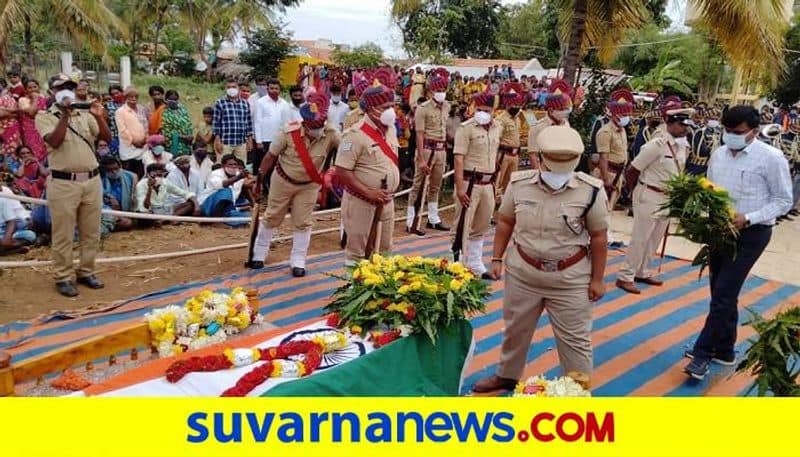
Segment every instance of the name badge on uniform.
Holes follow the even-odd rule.
[[[349,152],[352,150],[353,144],[352,142],[348,141],[347,142],[343,142],[340,146],[342,152]]]

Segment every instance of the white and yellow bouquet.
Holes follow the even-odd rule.
[[[513,396],[516,397],[590,397],[591,393],[588,389],[588,378],[583,375],[573,373],[568,376],[564,376],[549,380],[542,376],[535,376],[519,383],[515,389]]]
[[[261,323],[263,319],[256,308],[251,305],[248,295],[242,288],[235,288],[229,293],[216,293],[206,289],[185,302],[184,307],[172,305],[154,310],[144,316],[151,334],[152,343],[161,357],[167,357],[225,341],[230,335],[237,334],[251,325]]]

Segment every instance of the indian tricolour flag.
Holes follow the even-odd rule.
[[[441,329],[435,346],[425,335],[411,335],[377,349],[368,341],[353,337],[343,349],[325,354],[320,367],[307,378],[270,378],[251,392],[248,396],[454,396],[459,394],[465,371],[473,351],[472,328],[468,321],[463,320]],[[76,395],[127,397],[214,397],[233,386],[238,379],[258,365],[254,365],[207,373],[190,373],[176,383],[169,383],[164,376],[166,369],[177,358],[171,357],[153,361],[101,383],[90,386]],[[227,348],[270,347],[294,340],[311,338],[316,333],[332,330],[323,320],[290,330],[276,330],[231,340],[225,343],[191,352],[183,356],[216,354]]]

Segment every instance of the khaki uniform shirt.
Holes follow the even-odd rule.
[[[675,138],[666,133],[662,136],[654,139],[645,144],[631,164],[635,168],[640,171],[639,182],[664,190],[666,186],[666,181],[682,171],[685,163],[688,152],[687,148],[680,146],[675,142]]]
[[[515,119],[518,126],[519,131],[519,135],[520,147],[527,147],[528,145],[530,126],[526,117],[523,110],[519,111]]]
[[[344,119],[343,124],[343,128],[344,130],[348,129],[357,123],[361,120],[364,114],[360,107],[352,110],[348,112]]]
[[[291,136],[292,131],[299,130],[308,150],[309,154],[316,169],[320,172],[330,151],[339,147],[341,135],[332,127],[326,126],[321,137],[312,141],[306,136],[301,122],[290,122],[278,135],[271,144],[269,153],[278,158],[278,162],[282,169],[289,177],[298,182],[307,182],[311,180],[306,171],[296,149]]]
[[[495,120],[487,128],[478,124],[473,118],[461,124],[456,132],[454,144],[454,155],[464,155],[464,172],[470,172],[474,170],[481,173],[495,173],[496,157],[500,143],[501,125]]]
[[[608,154],[607,160],[612,163],[617,164],[626,164],[628,156],[628,144],[626,132],[624,128],[618,129],[613,121],[609,121],[598,130],[596,137],[597,153],[602,154]]]
[[[92,171],[98,167],[98,163],[95,157],[94,150],[82,137],[94,145],[99,132],[99,127],[94,117],[87,111],[73,110],[69,124],[80,136],[68,128],[63,142],[56,150],[48,145],[49,154],[48,159],[50,169],[59,171],[76,173]],[[40,134],[45,137],[53,132],[58,124],[61,111],[54,105],[48,110],[36,116],[36,127]]]
[[[538,142],[536,138],[546,128],[550,126],[557,125],[564,125],[568,127],[570,126],[569,121],[565,120],[563,124],[556,124],[554,120],[548,115],[543,118],[537,122],[531,127],[528,136],[528,150],[531,152],[539,152]]]
[[[500,142],[502,146],[517,148],[520,146],[520,132],[519,119],[511,116],[507,111],[503,110],[495,117],[495,121],[499,123],[502,127]]]
[[[356,178],[365,185],[372,188],[380,188],[382,179],[387,178],[387,188],[389,192],[394,192],[399,184],[399,170],[392,160],[381,150],[380,146],[360,130],[364,122],[379,130],[369,117],[365,118],[343,133],[336,157],[335,165],[354,172]],[[396,155],[399,145],[393,129],[387,129],[386,140]]]
[[[514,240],[527,255],[543,260],[562,260],[576,253],[580,247],[588,247],[590,239],[589,232],[606,230],[609,225],[609,217],[606,194],[602,189],[602,181],[580,172],[575,173],[565,187],[555,192],[551,191],[539,178],[538,169],[514,173],[499,210],[500,214],[515,221],[513,236]],[[597,194],[594,202],[587,213],[587,208],[596,189]]]
[[[450,109],[450,102],[444,101],[441,105],[437,105],[434,100],[429,100],[418,106],[415,112],[415,127],[417,132],[424,132],[424,139],[429,140],[446,141],[446,127]]]

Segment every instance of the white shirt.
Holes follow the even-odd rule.
[[[191,169],[195,171],[199,176],[202,182],[205,183],[207,180],[212,170],[214,164],[212,160],[207,156],[203,159],[202,163],[199,163],[193,154],[190,158],[190,165]]]
[[[230,178],[225,174],[224,168],[219,168],[219,169],[212,171],[207,180],[205,188],[198,198],[198,202],[201,204],[211,195],[218,190],[223,189],[223,181],[224,181]],[[240,179],[229,187],[233,194],[233,201],[239,200],[238,199],[244,184],[244,179]]]
[[[158,163],[163,164],[166,168],[171,162],[173,157],[171,153],[165,151],[159,156],[154,155],[150,149],[145,149],[141,157],[141,159],[145,172],[148,165],[154,163]]]
[[[150,196],[150,208],[145,208],[145,202],[148,190],[148,179],[142,179],[137,184],[136,192],[137,196],[137,211],[144,213],[154,213],[163,214],[166,212],[171,212],[171,205],[168,201],[169,195],[177,199],[178,203],[181,203],[196,195],[188,190],[181,189],[165,179],[161,183],[158,187],[153,189]]]
[[[203,180],[198,172],[190,168],[188,180],[184,174],[175,166],[171,164],[172,168],[165,179],[165,181],[170,183],[183,190],[191,193],[196,196],[201,194],[205,188],[205,181]],[[166,205],[173,206],[183,203],[186,199],[173,194],[169,194],[166,199]]]
[[[300,108],[294,105],[295,104],[290,104],[288,110],[285,115],[283,125],[284,125],[290,122],[301,121],[303,120],[300,112]]]
[[[0,198],[0,203],[8,206],[14,211],[15,215],[15,219],[20,220],[25,220],[30,219],[30,211],[23,206],[20,201],[11,199]],[[0,186],[0,194],[4,194],[15,195],[8,187],[4,186]]]
[[[751,225],[759,224],[774,225],[776,217],[783,215],[791,209],[793,204],[792,185],[788,163],[781,151],[760,141],[756,140],[734,156],[726,145],[715,150],[709,161],[707,175],[710,180],[727,190],[733,199],[736,211],[744,215]]]
[[[255,113],[256,104],[259,99],[263,98],[256,92],[250,95],[247,100],[248,104],[249,104],[251,113],[251,117],[254,117]]]
[[[346,116],[350,110],[349,106],[341,100],[338,104],[331,102],[328,109],[328,122],[330,126],[340,132],[342,131],[343,123]]]
[[[260,143],[267,142],[271,142],[275,140],[280,129],[286,122],[287,113],[290,108],[288,102],[279,97],[278,100],[274,100],[268,95],[257,100],[253,118],[254,132],[256,141]]]

